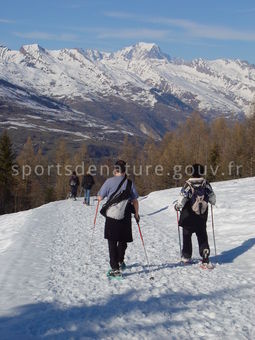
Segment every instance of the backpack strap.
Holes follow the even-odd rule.
[[[206,187],[207,182],[205,178],[201,184],[202,187]]]
[[[194,192],[194,188],[192,184],[188,179],[186,182],[186,183],[189,187],[191,190],[191,195],[192,193],[191,197],[192,196]]]
[[[127,189],[130,193],[131,191],[132,186],[132,182],[129,178],[127,181],[128,182],[127,184],[126,191]]]
[[[118,186],[116,190],[110,197],[107,202],[108,203],[112,200],[119,190],[127,178],[126,174],[123,179]]]
[[[194,194],[195,188],[193,184],[189,179],[188,181],[187,179],[186,184],[190,187],[192,195],[191,196]],[[206,187],[207,182],[206,179],[203,179],[203,180],[199,186]]]

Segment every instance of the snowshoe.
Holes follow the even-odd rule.
[[[206,270],[211,270],[215,268],[215,264],[214,266],[211,262],[203,262],[200,264],[200,268]]]
[[[122,272],[121,274],[120,270],[116,270],[110,269],[107,273],[107,277],[110,279],[114,279],[121,280],[122,278]]]

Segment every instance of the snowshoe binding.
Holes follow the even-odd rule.
[[[200,265],[200,268],[206,270],[211,270],[215,268],[215,264],[214,266],[211,262],[205,263],[202,262]]]
[[[200,265],[201,268],[204,269],[214,269],[215,266],[209,261],[209,249],[205,249],[203,250],[203,254],[202,263]]]
[[[187,258],[182,256],[181,259],[181,264],[185,265],[189,265],[194,263],[192,259],[191,258]]]
[[[110,279],[114,279],[121,280],[122,278],[122,272],[121,274],[120,270],[116,269],[118,270],[110,269],[107,273],[107,277]]]

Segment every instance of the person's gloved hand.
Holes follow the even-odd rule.
[[[138,213],[136,216],[135,214],[135,219],[138,224],[140,220],[140,217]]]
[[[214,193],[210,193],[212,194],[209,194],[209,202],[211,205],[215,205],[216,203],[216,197]]]
[[[176,204],[175,202],[174,209],[177,211],[181,211],[182,207],[178,202]]]

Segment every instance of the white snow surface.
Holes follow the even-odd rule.
[[[211,259],[217,266],[211,271],[201,269],[198,264],[183,266],[179,264],[179,251],[176,215],[172,205],[178,194],[179,188],[155,192],[140,199],[141,215],[141,226],[150,263],[149,268],[146,264],[143,248],[135,222],[133,226],[134,243],[129,244],[126,255],[127,268],[122,281],[108,281],[106,274],[109,267],[107,242],[103,239],[104,217],[98,216],[91,252],[89,251],[95,208],[95,202],[89,207],[83,206],[81,198],[77,201],[68,200],[51,203],[36,209],[0,217],[0,339],[255,339],[255,292],[254,288],[255,272],[255,230],[254,226],[255,214],[254,210],[255,198],[254,192],[255,178],[250,178],[212,184],[217,196],[217,205],[214,209],[215,230],[218,256],[215,257],[212,237],[211,216],[208,221],[208,232],[212,255]],[[198,258],[197,240],[193,235],[194,258]],[[149,279],[152,274],[155,280]]]
[[[173,94],[194,109],[200,109],[206,112],[212,110],[227,114],[248,113],[254,95],[255,85],[255,66],[244,61],[219,59],[210,61],[199,59],[188,62],[180,60],[174,60],[162,52],[156,44],[140,43],[127,47],[114,53],[106,53],[97,51],[78,49],[47,50],[36,44],[22,46],[19,51],[13,51],[0,46],[0,78],[28,90],[33,90],[36,94],[56,98],[81,99],[85,101],[92,101],[113,96],[118,97],[125,101],[132,101],[145,106],[153,107],[157,102],[157,97],[150,91],[155,88],[162,94]]]

